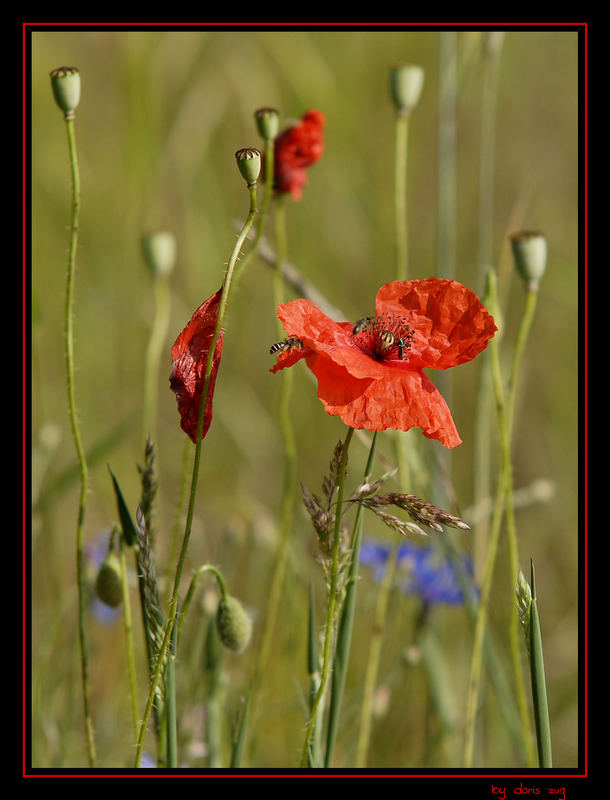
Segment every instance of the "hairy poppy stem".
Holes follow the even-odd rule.
[[[349,447],[354,430],[351,426],[348,430],[342,449],[338,473],[337,495],[332,555],[331,574],[323,651],[323,660],[320,681],[312,707],[301,757],[300,767],[304,768],[308,766],[311,741],[316,722],[317,715],[326,686],[329,675],[331,659],[331,648],[335,618],[336,595],[340,533],[346,466]]]
[[[250,197],[250,209],[245,223],[235,245],[227,267],[222,287],[222,291],[215,328],[208,354],[198,420],[191,484],[184,535],[176,569],[170,603],[173,608],[173,614],[169,621],[174,624],[177,611],[177,602],[180,583],[190,539],[197,486],[201,452],[204,411],[206,406],[211,377],[213,360],[216,344],[223,324],[234,271],[241,249],[253,224],[257,212],[256,195],[256,184],[248,185]],[[175,658],[175,641],[173,641],[170,660]],[[175,702],[175,698],[168,697],[168,703]]]
[[[88,471],[85,453],[78,424],[75,393],[73,327],[74,277],[75,273],[80,211],[80,180],[75,137],[73,116],[65,117],[72,182],[72,210],[65,304],[65,354],[69,415],[75,447],[79,464],[80,478],[80,487],[76,537],[76,561],[78,596],[79,637],[81,660],[81,676],[85,730],[89,767],[94,766],[96,756],[93,725],[90,711],[88,681],[88,660],[85,627],[85,604],[86,600],[85,571],[83,548],[83,535],[88,487]]]
[[[234,279],[234,285],[237,285],[243,274],[247,265],[257,252],[264,230],[264,225],[271,200],[273,190],[274,150],[274,139],[266,139],[264,147],[265,159],[264,163],[265,175],[265,183],[260,211],[255,228],[254,240],[251,248],[236,268]]]
[[[278,406],[278,419],[284,447],[284,468],[283,485],[280,509],[279,540],[270,587],[263,632],[261,639],[254,676],[252,692],[253,696],[252,705],[254,717],[257,710],[257,693],[260,687],[261,677],[265,672],[275,626],[283,582],[294,513],[296,478],[296,444],[290,416],[290,400],[293,382],[293,374],[288,370],[282,376]],[[275,308],[284,301],[282,266],[286,258],[287,249],[285,208],[284,197],[279,195],[275,213],[275,222],[277,254],[273,286]],[[281,324],[278,319],[278,326],[281,336]]]

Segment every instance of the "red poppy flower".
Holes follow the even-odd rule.
[[[301,299],[278,305],[277,312],[289,336],[285,343],[272,349],[280,353],[272,372],[291,366],[303,358],[318,380],[318,395],[328,414],[340,417],[348,425],[354,428],[372,430],[420,428],[426,437],[437,439],[448,448],[456,447],[461,441],[450,412],[442,396],[424,372],[424,368],[446,369],[469,361],[485,348],[497,329],[492,318],[472,291],[456,281],[430,278],[425,280],[395,281],[382,286],[376,296],[376,316],[364,318],[355,324],[330,320],[312,301]]]
[[[289,193],[294,200],[300,200],[302,195],[302,188],[307,182],[306,169],[321,157],[323,153],[323,134],[325,122],[325,116],[322,112],[315,110],[309,110],[302,118],[301,122],[285,130],[276,137],[274,145],[275,160],[274,165],[274,187],[278,193]]]
[[[196,443],[197,427],[208,356],[217,320],[222,290],[203,302],[193,315],[190,321],[176,340],[172,348],[173,369],[170,378],[170,389],[176,394],[181,421],[181,427]],[[212,421],[213,393],[222,352],[223,333],[221,328],[215,345],[210,380],[204,415],[201,439],[205,437]]]

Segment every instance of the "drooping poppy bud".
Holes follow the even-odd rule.
[[[122,591],[121,572],[119,560],[114,552],[110,551],[100,568],[96,580],[95,588],[98,598],[105,604],[113,608],[119,606],[122,601]]]
[[[239,653],[246,649],[250,641],[252,630],[252,623],[251,619],[239,601],[234,597],[227,595],[219,601],[216,620],[219,637],[224,646]]]
[[[172,348],[172,356],[173,368],[170,377],[170,389],[176,394],[182,429],[196,442],[197,427],[204,385],[207,362],[217,322],[222,289],[203,302],[195,312],[189,323],[176,340]],[[205,437],[212,421],[213,397],[214,389],[222,352],[223,331],[221,327],[214,348],[209,385],[204,414],[201,438]]]

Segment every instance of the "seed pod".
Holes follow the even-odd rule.
[[[239,653],[246,649],[250,641],[252,630],[252,621],[239,601],[234,597],[228,595],[220,600],[217,612],[217,628],[220,639],[224,646]]]
[[[56,103],[64,113],[66,119],[70,119],[74,117],[74,112],[79,103],[80,97],[80,75],[78,69],[74,67],[61,67],[54,70],[50,73],[52,89]]]
[[[249,188],[255,186],[260,173],[261,163],[261,156],[260,151],[255,148],[242,148],[235,153],[235,156],[239,170],[246,181]]]
[[[256,110],[254,114],[257,128],[262,138],[266,140],[273,140],[278,135],[279,127],[279,114],[277,110],[273,108],[265,107]]]
[[[98,573],[95,586],[96,593],[99,599],[105,604],[112,607],[116,607],[120,605],[122,601],[122,586],[120,564],[118,559],[114,552],[110,552],[102,564]]]

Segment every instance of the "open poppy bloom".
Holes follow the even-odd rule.
[[[492,318],[473,292],[458,282],[444,279],[430,278],[425,280],[397,281],[386,284],[379,289],[376,300],[376,315],[356,322],[333,322],[311,300],[299,299],[278,306],[277,313],[284,326],[289,338],[270,349],[280,354],[272,372],[291,366],[303,358],[318,380],[318,395],[328,414],[339,417],[351,428],[372,430],[420,428],[426,437],[437,439],[448,448],[456,447],[461,441],[450,412],[442,396],[424,372],[424,368],[445,369],[470,361],[485,348],[497,329]]]
[[[296,125],[285,130],[276,137],[274,144],[275,159],[274,164],[274,189],[280,193],[289,193],[294,200],[300,200],[302,195],[302,188],[307,182],[306,169],[321,157],[323,153],[323,134],[325,122],[325,117],[322,112],[315,110],[309,110],[302,118],[301,122]]]
[[[172,356],[173,368],[170,377],[170,389],[176,394],[181,421],[181,427],[196,443],[197,428],[208,356],[214,334],[222,291],[222,289],[202,303],[193,315],[189,323],[178,337],[172,347]],[[221,328],[215,345],[209,386],[204,414],[201,438],[205,437],[212,421],[213,393],[222,352],[222,341],[223,333]]]

